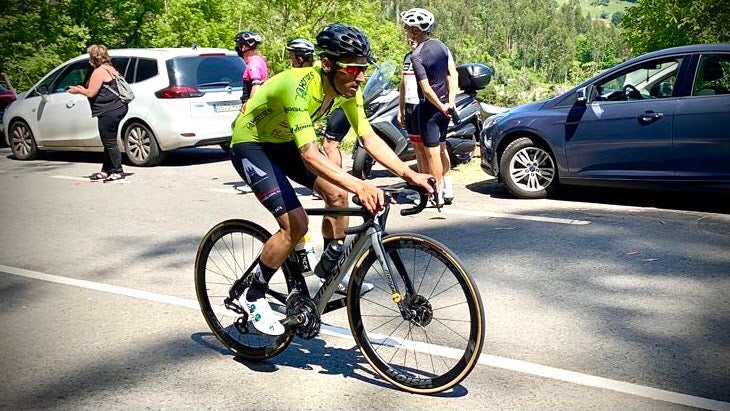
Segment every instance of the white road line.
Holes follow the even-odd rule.
[[[48,176],[51,177],[49,178],[68,180],[81,181],[90,181],[88,177],[77,177],[73,176],[57,175]]]
[[[556,368],[523,361],[485,354],[480,354],[479,364],[571,383],[579,385],[594,387],[650,399],[710,410],[725,411],[730,411],[730,403],[624,382]],[[8,266],[0,265],[0,272],[55,283],[74,286],[121,295],[198,310],[199,308],[197,301],[134,289],[89,281],[75,279],[42,273]],[[349,329],[323,324],[322,332],[328,335],[353,339]],[[434,350],[429,348],[428,352],[437,352],[446,357],[454,358],[453,349],[446,347],[438,347]]]
[[[488,217],[523,220],[531,221],[552,223],[574,225],[584,225],[591,224],[591,221],[537,216],[533,216],[517,214],[512,214],[495,212],[479,211],[454,209],[447,207],[441,209],[441,213],[448,214],[452,214],[469,216]],[[437,208],[429,208],[424,210],[433,213],[438,213]]]

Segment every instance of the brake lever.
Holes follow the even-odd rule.
[[[428,203],[429,193],[420,186],[415,186],[407,185],[406,188],[410,190],[418,192],[420,197],[420,203],[414,207],[400,210],[400,214],[403,216],[411,215],[419,213],[426,207]],[[438,194],[436,190],[436,179],[432,177],[428,179],[429,186],[430,185],[434,191],[434,195]],[[438,203],[438,201],[436,201],[437,208],[440,213],[441,211],[441,207]]]

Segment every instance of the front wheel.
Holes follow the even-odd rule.
[[[12,152],[16,159],[21,160],[33,160],[39,157],[40,153],[37,147],[37,143],[29,126],[23,121],[18,120],[12,123],[9,128],[8,142]]]
[[[394,234],[382,238],[387,257],[393,262],[393,279],[399,292],[393,293],[375,252],[371,247],[356,264],[348,290],[348,313],[350,326],[357,344],[366,360],[383,378],[404,391],[421,394],[432,394],[450,389],[466,378],[478,361],[484,343],[485,325],[483,306],[477,286],[456,256],[444,246],[429,238],[414,234]],[[375,285],[371,291],[360,295],[359,291],[364,281]]]
[[[510,143],[503,152],[500,162],[500,173],[502,181],[510,192],[517,197],[528,199],[545,198],[550,196],[558,189],[558,183],[556,163],[550,152],[542,146],[538,145],[529,137],[521,137]]]
[[[261,361],[276,356],[290,344],[294,336],[294,332],[288,332],[280,336],[269,336],[258,333],[244,315],[226,307],[224,303],[234,282],[240,278],[257,259],[265,242],[271,235],[268,231],[252,222],[241,220],[228,220],[217,225],[208,232],[200,243],[195,262],[195,285],[197,298],[206,322],[218,340],[236,355],[251,360]],[[284,300],[291,290],[285,278],[289,278],[290,268],[287,261],[269,282],[269,291],[267,298],[274,308],[284,311]]]

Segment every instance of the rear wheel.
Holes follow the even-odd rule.
[[[140,122],[134,122],[126,127],[123,140],[125,152],[130,163],[136,166],[153,166],[158,164],[164,160],[165,152],[161,151],[154,135],[148,126]]]
[[[231,287],[249,268],[259,256],[264,243],[271,235],[268,231],[251,222],[243,220],[228,220],[217,225],[208,232],[200,243],[195,262],[195,280],[196,294],[201,310],[208,325],[218,340],[238,356],[251,360],[264,360],[278,355],[290,344],[294,336],[294,332],[290,331],[280,336],[270,336],[258,333],[245,314],[239,313],[224,304],[224,300],[229,297]],[[285,312],[284,300],[291,290],[286,280],[291,272],[287,261],[269,283],[269,291],[267,298],[275,311]]]
[[[40,154],[33,134],[29,126],[24,121],[16,120],[10,126],[8,139],[11,150],[16,159],[21,160],[32,160],[38,158]]]
[[[549,197],[558,189],[558,183],[556,162],[548,150],[537,144],[529,137],[521,137],[510,143],[503,152],[500,162],[500,173],[502,181],[511,193],[520,198],[532,199]]]
[[[485,327],[483,307],[477,287],[456,256],[444,246],[429,238],[413,234],[393,234],[382,239],[387,256],[393,261],[393,277],[400,294],[393,294],[389,282],[372,248],[367,251],[356,266],[348,290],[348,314],[351,328],[357,344],[366,360],[385,379],[400,389],[413,393],[430,394],[450,389],[467,377],[478,361],[484,343]],[[373,283],[374,287],[370,292],[360,295],[359,291],[363,282]]]

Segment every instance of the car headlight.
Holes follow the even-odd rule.
[[[488,117],[483,127],[483,129],[487,129],[491,128],[495,126],[499,118],[497,115],[493,115],[489,117]]]

